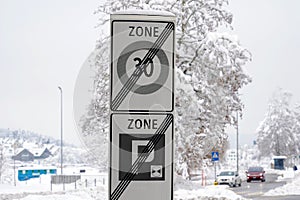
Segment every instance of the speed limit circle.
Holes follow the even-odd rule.
[[[133,92],[138,94],[145,95],[153,93],[160,89],[164,85],[168,78],[169,74],[169,63],[168,58],[165,52],[161,49],[159,49],[156,55],[160,63],[155,63],[154,64],[152,60],[149,65],[144,70],[143,75],[149,77],[153,75],[153,68],[160,68],[158,77],[154,81],[153,83],[142,85],[136,83],[132,88],[126,88]],[[129,77],[127,71],[128,70],[127,63],[130,56],[137,52],[142,50],[149,51],[153,45],[153,43],[149,41],[137,41],[130,44],[124,48],[120,55],[117,62],[117,74],[122,84],[126,87],[125,83],[128,81]],[[136,58],[136,62],[141,62],[141,58]],[[136,67],[134,66],[128,66],[131,67]]]

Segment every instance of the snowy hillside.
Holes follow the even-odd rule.
[[[0,129],[0,140],[6,143],[13,143],[14,141],[18,142],[18,145],[21,145],[25,143],[33,143],[39,145],[48,144],[50,143],[59,146],[60,142],[60,140],[47,136],[32,132],[33,131],[21,130],[14,130],[4,129]],[[70,145],[68,144],[68,146],[72,146]]]
[[[14,166],[17,170],[19,166],[31,166],[35,165],[48,166],[53,166],[60,167],[61,156],[60,155],[60,141],[56,140],[52,138],[27,131],[12,131],[1,129],[0,132],[0,172],[0,182],[5,183],[12,184],[14,179],[13,172]],[[81,165],[94,165],[94,156],[89,152],[85,149],[64,143],[63,150],[63,165],[67,167],[68,166]],[[16,159],[15,162],[12,158],[22,153],[23,152],[28,152],[34,156],[34,159],[29,161],[25,160],[20,160]],[[36,159],[36,156],[41,154],[45,150],[49,152],[49,156],[45,156],[41,158]]]

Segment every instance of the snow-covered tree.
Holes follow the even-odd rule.
[[[236,124],[235,111],[242,111],[243,105],[239,96],[239,89],[250,82],[250,78],[245,74],[242,67],[251,57],[250,53],[242,47],[236,37],[230,35],[217,32],[219,27],[230,28],[233,16],[226,8],[227,0],[147,0],[143,1],[131,0],[120,1],[110,0],[99,6],[97,13],[101,14],[99,26],[108,26],[109,18],[108,14],[116,11],[130,9],[151,9],[169,11],[177,15],[176,26],[176,84],[176,114],[175,118],[176,170],[180,173],[181,166],[184,162],[190,169],[198,169],[202,164],[202,160],[209,157],[212,150],[224,152],[228,144],[225,126]],[[109,65],[108,36],[100,40],[95,51],[97,55],[94,60],[94,67],[97,72],[95,78],[94,91],[95,97],[92,101],[88,112],[82,119],[83,129],[82,136],[91,138],[107,136],[108,118],[108,99]]]
[[[4,150],[3,145],[4,144],[0,143],[0,184],[2,181],[2,175],[5,169],[6,159],[4,155]]]
[[[88,112],[81,118],[81,132],[80,130],[81,137],[90,153],[88,156],[88,160],[91,160],[93,164],[96,164],[102,168],[103,170],[107,168],[108,164],[108,149],[109,115],[109,61],[110,57],[109,50],[109,42],[106,38],[98,41],[97,48],[89,58],[89,63],[91,68],[96,71],[94,79],[94,86],[93,91],[94,97],[90,103],[88,108]]]
[[[294,129],[293,131],[295,135],[295,144],[297,144],[297,146],[294,154],[292,155],[297,156],[300,154],[300,103],[297,103],[296,106],[295,105],[293,112],[294,110],[294,114],[295,120]]]
[[[292,108],[291,103],[292,94],[281,89],[278,89],[273,95],[270,101],[264,120],[260,124],[256,132],[257,132],[258,136],[257,141],[259,151],[261,156],[283,156],[298,155],[299,151],[299,133],[294,131],[299,131],[299,122],[296,117],[295,113]]]

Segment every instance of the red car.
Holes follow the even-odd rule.
[[[251,182],[253,180],[260,180],[261,182],[265,182],[265,172],[263,168],[264,167],[250,167],[246,172],[247,178],[247,182]]]

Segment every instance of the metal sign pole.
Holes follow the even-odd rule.
[[[216,162],[214,160],[214,166],[215,178],[215,182],[217,178],[216,173]]]

